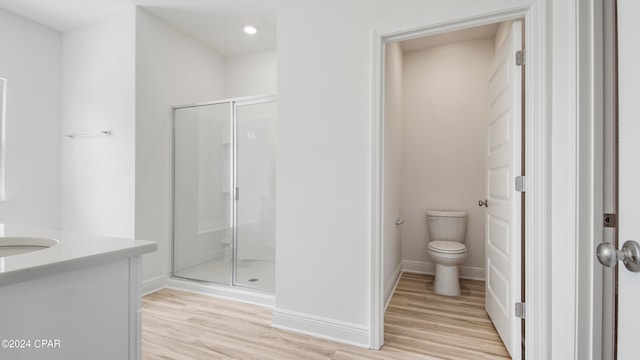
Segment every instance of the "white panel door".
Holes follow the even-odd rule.
[[[497,330],[512,358],[516,360],[521,359],[521,320],[515,316],[514,304],[520,301],[521,287],[521,193],[515,191],[514,182],[515,176],[521,175],[521,141],[522,105],[521,101],[522,81],[522,67],[516,65],[515,54],[522,46],[522,33],[521,22],[514,22],[510,31],[497,53],[491,66],[489,86],[490,115],[488,127],[487,180],[487,207],[485,224],[486,254],[486,309]]]
[[[638,158],[640,153],[640,69],[638,62],[640,51],[637,38],[640,33],[640,23],[637,18],[640,11],[640,0],[618,0],[618,62],[619,112],[619,240],[620,246],[627,240],[635,240],[640,242],[640,213],[639,209],[640,199],[640,162]],[[627,270],[622,263],[618,263],[618,359],[624,360],[639,359],[638,341],[640,340],[640,290],[640,273],[634,273]]]

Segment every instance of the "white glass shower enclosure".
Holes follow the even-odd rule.
[[[268,291],[275,291],[275,157],[277,104],[275,95],[225,100],[173,107],[173,232],[172,275],[176,277],[234,286],[239,286]]]

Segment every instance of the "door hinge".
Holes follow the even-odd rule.
[[[604,214],[603,215],[603,227],[611,228],[615,228],[617,225],[617,218],[616,214],[612,213],[606,213]]]
[[[520,192],[525,192],[526,190],[526,180],[525,176],[519,176],[515,177],[515,191]]]
[[[526,304],[523,302],[516,302],[515,305],[515,316],[519,318],[524,319],[526,318]]]
[[[525,65],[525,58],[526,54],[525,50],[518,50],[520,51],[516,51],[515,58],[516,66],[520,66]]]

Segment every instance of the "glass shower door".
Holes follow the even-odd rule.
[[[240,102],[235,105],[236,149],[235,157],[236,189],[236,229],[235,233],[236,247],[234,284],[264,290],[275,290],[275,156],[277,105],[275,98],[254,102]]]
[[[174,109],[174,191],[173,272],[174,276],[229,285],[231,281],[232,263],[231,191],[231,124],[232,106],[230,102],[195,106]]]

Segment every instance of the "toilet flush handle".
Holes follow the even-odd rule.
[[[483,207],[481,206],[487,207],[488,205],[488,203],[486,199],[484,200],[479,200],[478,202],[478,206]]]
[[[395,223],[396,227],[397,226],[405,224],[405,220],[401,219],[397,219]]]

